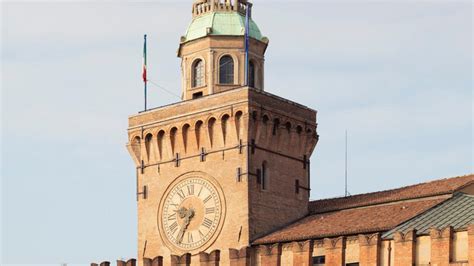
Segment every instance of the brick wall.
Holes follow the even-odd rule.
[[[395,246],[394,251],[395,261],[395,265],[413,265],[415,262],[415,251],[416,231],[410,231],[406,233],[399,232],[395,233],[394,238]]]
[[[440,266],[447,265],[451,262],[452,246],[453,229],[450,227],[443,229],[438,229],[434,228],[430,230],[431,244],[431,265],[436,266]]]
[[[375,266],[379,265],[380,249],[381,239],[379,233],[375,234],[369,235],[359,235],[360,255],[359,253],[360,265],[363,266]]]
[[[325,253],[326,261],[326,265],[329,265],[340,266],[345,264],[345,237],[340,237],[336,238],[326,238],[324,241]]]
[[[468,254],[469,266],[474,266],[474,224],[472,224],[469,226],[468,233]]]
[[[262,265],[283,265],[308,266],[312,265],[312,257],[324,255],[326,260],[325,266],[343,266],[346,262],[346,255],[349,251],[346,247],[346,241],[358,241],[359,247],[358,251],[359,265],[364,266],[390,265],[395,266],[409,266],[417,264],[417,255],[416,242],[423,237],[429,247],[424,252],[428,251],[430,255],[430,264],[434,266],[474,266],[474,225],[471,225],[463,234],[467,233],[468,238],[463,237],[463,241],[468,241],[459,244],[464,245],[462,257],[469,260],[453,261],[452,252],[454,240],[454,234],[460,234],[449,227],[442,229],[430,229],[430,235],[417,237],[415,231],[404,233],[398,232],[394,234],[393,245],[387,245],[392,240],[382,240],[380,234],[360,234],[357,239],[353,236],[347,238],[343,236],[335,238],[327,238],[323,240],[310,240],[297,242],[272,244],[249,247],[245,247],[241,249],[230,249],[225,254],[225,259],[221,258],[221,251],[217,250],[209,253],[202,252],[195,256],[188,254],[177,256],[172,255],[170,265],[183,266],[191,265],[214,266],[222,265],[239,266]],[[159,256],[154,259],[143,259],[143,266],[163,266],[163,257]],[[136,266],[136,260],[132,259],[127,261],[117,261],[117,266]],[[110,262],[103,262],[98,264],[92,262],[91,266],[111,266]],[[318,254],[313,254],[316,246],[318,247]],[[389,258],[392,262],[388,263]]]

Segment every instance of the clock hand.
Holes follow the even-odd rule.
[[[185,207],[181,207],[181,208],[175,211],[181,219],[185,218],[187,215],[188,211]]]
[[[184,235],[184,234],[188,227],[192,218],[194,217],[194,211],[192,208],[188,210],[186,210],[184,220],[184,224],[180,230],[179,234],[178,235],[178,244],[182,243],[182,242]]]

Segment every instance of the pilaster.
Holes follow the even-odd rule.
[[[309,241],[299,242],[294,242],[292,246],[293,256],[293,265],[308,266],[312,265],[312,256],[313,244],[311,240],[307,240]]]
[[[474,224],[471,224],[468,228],[468,256],[469,266],[474,266]]]
[[[448,227],[443,229],[438,229],[434,228],[430,229],[431,245],[431,265],[436,266],[449,265],[451,258],[452,241],[453,231],[452,227]]]
[[[262,245],[258,248],[262,251],[260,253],[261,259],[261,264],[263,265],[267,265],[280,266],[281,264],[281,252],[282,254],[281,244],[277,243],[278,244],[266,245]]]
[[[345,263],[345,237],[341,236],[342,237],[334,238],[328,238],[324,239],[325,255],[326,259],[326,263],[327,265],[336,266],[343,266]]]
[[[377,266],[380,262],[379,253],[381,242],[380,233],[368,235],[359,235],[359,258],[360,262],[359,262],[361,266]]]
[[[414,265],[415,261],[415,251],[416,247],[415,243],[416,239],[416,231],[412,230],[404,234],[401,232],[396,232],[394,235],[395,248],[394,250],[395,252],[394,257],[395,261],[395,265]]]

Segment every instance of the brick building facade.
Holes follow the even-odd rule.
[[[178,55],[181,59],[182,81],[182,102],[142,112],[129,118],[127,147],[136,166],[138,221],[138,245],[137,260],[118,261],[119,265],[366,265],[474,265],[474,175],[469,175],[385,191],[340,198],[310,201],[310,158],[318,142],[316,111],[310,108],[266,92],[264,81],[265,52],[270,41],[262,35],[251,15],[251,4],[244,0],[200,0],[193,3],[193,20],[179,46]],[[249,53],[245,53],[246,14],[249,14]]]

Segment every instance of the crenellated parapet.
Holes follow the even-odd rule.
[[[251,265],[252,251],[253,251],[251,247],[244,247],[240,249],[229,249],[229,254],[230,266],[249,266]]]
[[[220,250],[215,250],[209,253],[203,252],[201,252],[199,254],[199,258],[200,266],[219,266],[220,260]]]
[[[461,230],[455,230],[451,227],[431,228],[428,235],[424,234],[417,234],[415,230],[394,233],[393,239],[385,239],[381,237],[381,232],[328,238],[261,245],[255,245],[238,249],[229,249],[228,253],[217,250],[210,252],[201,252],[192,256],[188,254],[177,256],[171,255],[171,265],[214,265],[246,266],[255,265],[257,260],[262,265],[313,265],[312,257],[325,257],[325,265],[345,265],[357,260],[360,266],[390,265],[405,265],[433,265],[437,266],[452,265],[466,266],[474,264],[474,223]],[[163,266],[163,257],[159,256],[154,259],[143,259],[143,266]],[[132,259],[127,261],[117,261],[117,266],[136,266],[136,260]],[[98,264],[92,262],[91,266],[111,266],[110,262],[106,261]],[[350,248],[353,244],[357,248]],[[221,258],[225,254],[226,258]]]
[[[126,261],[118,260],[117,261],[117,266],[136,266],[137,264],[137,263],[136,259],[130,259]]]
[[[191,254],[189,253],[185,253],[187,254],[179,255],[171,255],[171,266],[190,266],[191,264]]]
[[[130,259],[126,261],[121,260],[117,260],[115,265],[118,266],[136,266],[137,264],[137,260],[135,259]],[[89,265],[94,266],[109,266],[112,264],[108,261],[104,261],[99,264],[95,263],[92,263]]]
[[[251,7],[252,4],[246,0],[200,0],[194,2],[192,12],[193,14],[193,18],[210,12],[223,11],[233,11],[238,12],[245,15],[247,7],[247,3]]]
[[[162,256],[158,256],[153,259],[148,258],[144,258],[143,261],[143,266],[163,266],[163,258]]]

